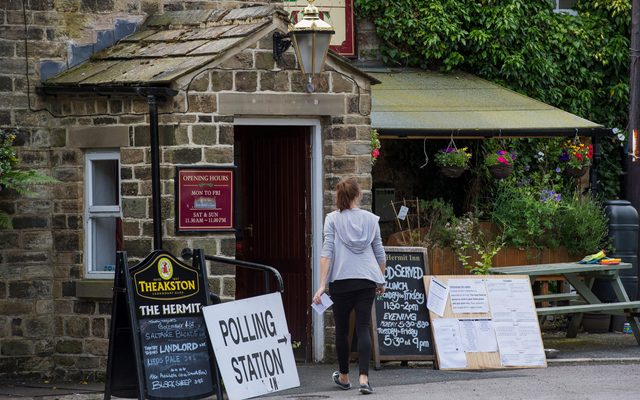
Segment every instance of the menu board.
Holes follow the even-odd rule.
[[[481,275],[463,276],[457,275],[441,276],[425,276],[424,283],[428,297],[443,297],[444,307],[434,307],[431,301],[429,310],[439,370],[477,370],[511,368],[537,368],[546,367],[546,359],[529,277],[516,275]]]
[[[175,186],[175,211],[176,219],[175,228],[177,233],[190,232],[234,231],[235,226],[234,179],[234,166],[228,167],[176,167]]]
[[[157,397],[191,397],[210,384],[211,378],[209,372],[210,362],[206,330],[203,319],[191,317],[181,317],[168,319],[152,319],[140,321],[140,332],[142,347],[142,355],[146,379],[148,384],[148,393]],[[190,393],[194,388],[196,393]]]
[[[170,398],[191,399],[205,397],[213,393],[214,381],[211,356],[204,319],[200,309],[207,304],[206,287],[201,271],[181,262],[168,253],[160,250],[152,253],[141,263],[131,268],[130,273],[132,277],[128,282],[132,306],[133,325],[139,327],[138,344],[143,367],[143,375],[147,396],[152,399],[166,399]]]
[[[422,276],[429,275],[426,249],[422,248],[398,247],[385,247],[387,265],[385,273],[386,287],[386,292],[375,300],[375,311],[373,316],[374,338],[376,366],[379,366],[379,360],[426,360],[435,359],[433,351],[429,317],[426,305],[426,298]]]

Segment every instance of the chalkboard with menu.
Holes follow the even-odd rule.
[[[138,397],[152,399],[201,399],[215,393],[220,400],[222,395],[220,382],[201,309],[209,303],[202,250],[194,251],[193,266],[185,264],[166,251],[156,249],[141,262],[124,271],[128,308],[132,347],[135,355]],[[108,371],[116,371],[122,366],[114,365],[119,345],[110,341],[110,356]],[[125,253],[119,253],[117,271],[127,264]],[[114,374],[107,377],[108,384],[118,388],[118,382],[113,382]],[[112,319],[121,320],[121,316],[112,315]]]
[[[387,260],[385,276],[386,284],[386,290],[384,294],[375,299],[372,320],[374,352],[374,359],[376,363],[376,368],[380,368],[380,361],[404,361],[435,360],[432,342],[429,315],[426,305],[426,297],[423,280],[423,275],[429,275],[427,252],[425,248],[405,247],[385,247]]]

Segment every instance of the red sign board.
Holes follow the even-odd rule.
[[[331,49],[341,55],[347,57],[356,57],[354,26],[354,19],[353,0],[316,0],[314,4],[319,10],[321,18],[332,25],[335,31],[331,41]],[[294,24],[300,20],[302,11],[308,4],[308,0],[284,0],[284,10],[290,13],[290,18]]]
[[[175,226],[176,232],[211,231],[233,231],[235,227],[234,182],[235,167],[176,167],[175,188],[176,200],[175,204],[176,214]]]

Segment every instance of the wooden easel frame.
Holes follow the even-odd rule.
[[[539,368],[543,368],[547,367],[546,358],[543,366],[501,366],[500,355],[499,350],[497,352],[485,353],[465,353],[467,361],[467,368],[447,368],[442,370],[485,370],[508,369]],[[516,279],[522,279],[528,281],[530,289],[530,278],[526,275],[440,275],[438,276],[434,275],[433,277],[448,284],[449,279],[476,279],[493,280]],[[444,318],[471,319],[475,318],[482,319],[492,319],[492,315],[490,311],[486,313],[471,313],[457,314],[453,312],[450,297],[449,295],[446,305],[443,317],[429,310],[430,321],[437,319]],[[436,333],[432,326],[432,333],[434,349],[434,354],[437,358],[437,348]],[[429,290],[431,275],[423,277],[426,294]],[[530,290],[531,306],[535,313],[535,306],[531,289]],[[544,348],[541,338],[540,340],[540,346]]]

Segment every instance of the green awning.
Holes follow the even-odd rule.
[[[453,135],[458,137],[529,136],[602,136],[611,135],[611,130],[603,126],[515,92],[470,74],[459,72],[444,73],[428,71],[381,72],[369,70],[369,74],[382,82],[372,87],[372,101],[371,124],[382,136],[411,137],[444,137]]]

